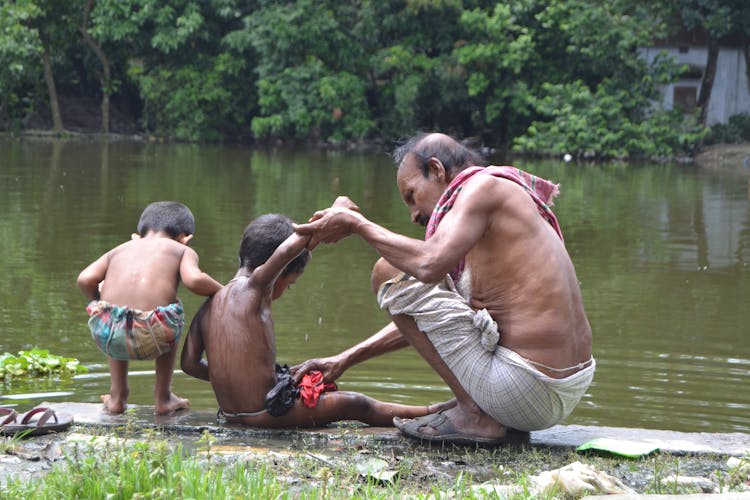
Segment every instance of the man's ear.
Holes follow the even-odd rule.
[[[134,240],[141,239],[141,236],[137,233],[132,233],[131,236],[131,240]]]
[[[427,160],[428,170],[429,176],[435,176],[438,181],[443,182],[447,182],[447,173],[445,167],[439,159],[435,157],[431,157]]]
[[[185,245],[188,245],[191,240],[193,239],[194,235],[192,234],[183,234],[178,237],[177,241]]]

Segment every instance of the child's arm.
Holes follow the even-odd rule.
[[[205,272],[201,271],[198,265],[199,259],[197,252],[189,247],[185,247],[180,265],[180,277],[182,282],[189,290],[198,295],[207,296],[211,296],[223,287],[222,285]]]
[[[205,302],[193,319],[188,331],[181,355],[180,365],[182,370],[189,375],[202,380],[209,381],[209,374],[207,361],[203,359],[204,347],[201,324],[206,306]]]
[[[265,263],[257,267],[253,272],[253,284],[261,288],[268,286],[281,274],[288,264],[304,251],[311,237],[308,235],[304,236],[293,233],[283,242],[277,248]]]
[[[90,300],[100,300],[99,285],[105,278],[109,263],[109,253],[106,253],[88,266],[80,273],[77,279],[78,286],[84,295]]]

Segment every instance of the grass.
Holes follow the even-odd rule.
[[[384,499],[399,498],[482,498],[565,498],[555,485],[540,493],[534,483],[535,475],[578,461],[617,477],[640,493],[699,493],[699,488],[678,483],[677,476],[698,476],[710,478],[721,491],[740,491],[750,487],[750,456],[727,466],[727,457],[675,456],[660,454],[637,460],[577,454],[573,451],[535,447],[486,449],[446,448],[430,450],[413,445],[404,450],[366,441],[355,431],[333,450],[303,442],[278,451],[261,448],[221,446],[217,437],[207,432],[187,446],[175,443],[174,436],[163,436],[152,431],[138,434],[136,430],[127,426],[118,433],[77,435],[78,440],[69,436],[63,447],[65,455],[43,478],[25,481],[12,479],[0,488],[0,498],[173,499],[218,499],[233,498],[294,499],[341,498]],[[18,445],[18,440],[0,442],[0,452],[10,453],[11,445]],[[378,465],[391,473],[388,480],[378,479]],[[372,473],[362,474],[367,467],[377,469]]]

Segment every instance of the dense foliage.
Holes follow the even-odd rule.
[[[99,118],[99,131],[122,130],[128,120],[147,133],[184,140],[309,140],[330,142],[388,140],[412,133],[416,128],[479,137],[484,143],[525,152],[615,157],[670,155],[689,150],[704,136],[700,111],[694,116],[663,110],[654,103],[659,84],[675,80],[681,69],[664,57],[649,65],[638,56],[638,49],[675,27],[664,19],[679,19],[678,27],[704,29],[718,37],[733,32],[750,34],[750,27],[738,22],[716,29],[716,22],[748,9],[739,1],[709,0],[588,2],[584,0],[355,0],[20,0],[0,3],[0,128],[16,130],[35,125],[33,118],[42,116],[58,132],[75,129],[69,106],[59,106],[58,101],[85,100]]]

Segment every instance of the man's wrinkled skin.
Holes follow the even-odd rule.
[[[592,354],[592,332],[585,313],[576,271],[563,243],[548,222],[541,217],[534,202],[521,186],[509,180],[477,174],[465,184],[453,207],[445,216],[432,237],[425,241],[397,234],[368,220],[350,199],[340,198],[332,207],[315,213],[308,223],[296,227],[297,233],[312,236],[311,245],[336,242],[352,234],[358,234],[382,256],[372,273],[372,285],[374,290],[400,270],[426,283],[438,282],[464,258],[470,279],[471,305],[476,310],[486,308],[497,323],[501,334],[500,344],[535,362],[560,369],[587,362]],[[445,413],[455,429],[466,434],[488,438],[499,438],[506,434],[505,426],[484,413],[466,392],[410,316],[394,315],[391,323],[368,339],[335,356],[307,361],[293,368],[296,377],[312,369],[322,370],[327,381],[335,381],[348,367],[379,355],[411,344],[448,385],[456,397],[456,405]],[[426,158],[427,176],[420,168],[420,158],[414,154],[406,154],[398,167],[397,184],[414,222],[425,226],[441,195],[456,175],[470,163],[447,168],[437,157]],[[421,141],[442,141],[433,144],[450,148],[458,144],[453,138],[442,134],[429,134]],[[544,374],[556,378],[568,377],[578,370],[557,372],[539,368]],[[426,425],[419,431],[430,435],[435,430]]]

